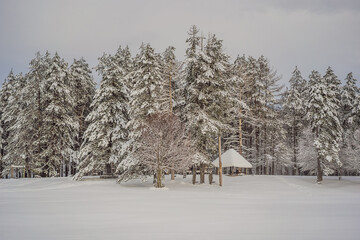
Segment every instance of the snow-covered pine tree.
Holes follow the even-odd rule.
[[[339,144],[341,140],[342,130],[339,119],[338,114],[340,103],[337,97],[336,83],[333,80],[329,75],[322,77],[317,71],[313,71],[309,77],[309,83],[306,103],[307,117],[310,122],[311,128],[314,134],[314,143],[317,153],[317,182],[320,183],[322,182],[323,173],[327,174],[333,172],[328,163],[332,162],[339,166],[342,166],[338,156],[339,148]]]
[[[144,120],[151,114],[162,110],[163,103],[162,98],[163,94],[164,82],[162,71],[162,63],[159,56],[149,44],[142,44],[140,48],[140,53],[134,58],[134,69],[126,78],[132,81],[132,86],[129,105],[130,109],[130,120],[128,124],[129,135],[129,139],[125,146],[127,147],[128,154],[124,160],[118,165],[117,170],[120,174],[118,182],[125,181],[135,178],[140,178],[144,179],[145,176],[154,174],[142,164],[140,159],[138,159],[133,153],[137,150],[141,134],[140,127]]]
[[[299,146],[298,165],[300,170],[302,174],[307,175],[316,175],[317,173],[317,151],[314,145],[314,135],[312,131],[311,126],[306,126],[303,130],[301,135],[299,139]]]
[[[15,87],[16,83],[16,78],[12,70],[11,70],[9,74],[5,80],[2,86],[0,96],[1,126],[2,130],[1,140],[2,144],[1,148],[2,170],[3,170],[2,174],[4,177],[8,173],[10,165],[12,164],[11,160],[6,160],[5,157],[7,153],[7,149],[9,138],[10,133],[10,129],[14,122],[16,115],[14,116],[8,111],[12,108],[12,104],[14,104],[16,91]]]
[[[105,168],[106,164],[119,161],[120,157],[118,156],[121,145],[121,140],[125,140],[127,137],[126,125],[128,120],[128,88],[129,84],[126,80],[127,71],[127,62],[123,64],[123,56],[128,54],[128,50],[120,48],[114,56],[104,54],[99,60],[97,71],[102,75],[102,79],[90,106],[91,111],[86,118],[88,125],[83,137],[83,142],[80,151],[80,162],[78,166],[78,171],[73,178],[76,180],[80,179],[86,174],[95,171],[102,172]]]
[[[22,130],[20,131],[21,135],[19,138],[21,139],[22,147],[30,160],[31,164],[31,169],[36,174],[45,175],[43,161],[41,161],[41,153],[47,144],[47,140],[42,138],[43,132],[43,111],[46,105],[46,100],[44,97],[46,93],[45,80],[52,61],[49,51],[42,55],[38,52],[35,58],[30,61],[30,71],[27,75],[28,79],[23,92],[24,101],[27,103],[22,113],[20,119]]]
[[[67,64],[56,52],[47,70],[43,84],[44,92],[43,90],[44,107],[42,113],[43,120],[42,125],[42,133],[40,137],[41,142],[45,143],[40,155],[40,159],[43,171],[46,176],[64,176],[66,168],[68,164],[68,153],[72,151],[74,144],[74,140],[79,126],[74,117],[74,110],[75,104],[70,83]]]
[[[2,140],[3,131],[2,124],[0,124],[0,174],[1,174],[0,176],[2,176],[3,166],[3,154],[2,156],[3,148],[3,138]],[[1,119],[1,115],[0,117]]]
[[[245,86],[243,78],[244,69],[246,65],[246,60],[244,56],[238,56],[234,63],[231,67],[231,75],[228,82],[229,87],[228,87],[230,94],[231,108],[229,108],[230,116],[229,122],[231,126],[229,135],[225,137],[225,148],[230,148],[237,149],[240,154],[243,154],[244,144],[243,146],[244,139],[248,136],[245,136],[243,129],[244,124],[248,121],[248,107],[245,102],[244,95],[243,93]]]
[[[325,80],[329,85],[329,86],[333,92],[334,91],[339,102],[341,99],[341,82],[335,74],[331,67],[329,66],[326,71],[324,76]]]
[[[228,82],[230,77],[229,72],[229,57],[223,52],[222,41],[217,39],[215,35],[210,34],[208,38],[204,51],[200,50],[195,53],[195,59],[192,59],[193,55],[193,47],[197,38],[190,34],[190,47],[187,51],[188,55],[187,66],[188,75],[186,82],[185,106],[184,111],[186,121],[185,123],[190,134],[195,142],[195,146],[198,152],[204,157],[200,163],[200,183],[204,183],[204,174],[205,164],[209,163],[211,157],[215,155],[218,149],[218,143],[217,138],[220,133],[229,130],[228,120],[230,104],[230,95]]]
[[[129,143],[129,128],[128,128],[130,109],[129,105],[130,97],[130,89],[132,89],[132,80],[129,76],[133,69],[133,61],[128,45],[123,50],[120,46],[117,52],[114,56],[114,60],[120,72],[117,74],[120,76],[119,81],[121,82],[122,92],[123,99],[120,105],[121,110],[117,116],[117,123],[113,135],[113,153],[109,161],[116,166],[124,159],[125,159],[128,153],[129,147],[126,143]]]
[[[25,85],[25,79],[22,74],[18,74],[13,77],[9,82],[11,91],[6,105],[3,109],[2,120],[7,128],[7,132],[6,145],[4,151],[6,153],[3,158],[3,160],[6,166],[5,169],[7,172],[10,168],[10,165],[25,166],[27,171],[29,169],[28,162],[29,159],[26,158],[26,154],[22,153],[21,143],[22,139],[19,139],[21,128],[21,123],[19,120],[21,116],[23,110],[25,106],[22,95],[22,90]],[[22,177],[26,177],[23,174]]]
[[[283,115],[283,111],[277,106],[271,106],[273,112],[270,118],[266,119],[268,120],[267,128],[268,132],[267,137],[268,142],[266,146],[267,146],[267,158],[269,165],[267,174],[275,175],[288,173],[288,169],[292,166],[292,162],[289,156],[290,149],[286,141],[286,129],[284,128],[285,124],[285,120]]]
[[[292,158],[293,164],[292,175],[299,175],[298,157],[299,153],[299,143],[304,126],[305,116],[305,105],[304,107],[306,81],[301,75],[301,73],[296,66],[289,81],[290,83],[290,89],[286,92],[284,101],[283,106],[284,117],[285,121],[288,139],[288,143],[292,150]]]
[[[90,105],[94,96],[96,83],[95,83],[91,74],[91,70],[85,60],[82,58],[78,60],[74,59],[73,63],[69,69],[69,78],[71,86],[72,95],[74,99],[75,104],[74,108],[75,116],[76,121],[78,122],[79,128],[75,138],[74,148],[74,152],[70,157],[70,161],[66,175],[70,175],[74,174],[76,165],[79,161],[78,158],[81,144],[83,141],[83,135],[87,127],[85,120],[90,111]]]
[[[354,78],[352,73],[349,73],[346,78],[345,80],[346,82],[344,86],[342,87],[341,92],[341,110],[340,108],[341,123],[344,129],[344,131],[348,129],[352,126],[354,125],[354,118],[357,118],[356,117],[353,110],[356,109],[357,98],[360,93],[359,89],[356,85],[356,79]]]
[[[356,85],[356,80],[350,72],[345,79],[346,83],[341,90],[341,102],[340,115],[341,123],[343,130],[341,149],[340,154],[339,152],[341,162],[343,163],[342,170],[344,170],[348,173],[352,173],[360,170],[359,166],[360,162],[358,158],[360,151],[359,137],[360,137],[359,115],[357,115],[357,101],[360,93],[359,89]],[[342,173],[340,171],[339,175]]]
[[[195,25],[190,27],[188,33],[188,37],[186,40],[189,46],[186,50],[186,58],[184,62],[185,67],[181,73],[181,78],[179,82],[180,87],[177,92],[180,99],[181,99],[177,105],[177,109],[180,114],[182,120],[185,122],[187,131],[189,131],[189,116],[187,108],[192,104],[190,97],[191,93],[191,85],[196,79],[199,73],[198,52],[200,47],[201,37],[198,36],[199,30]],[[195,149],[197,152],[195,157],[194,157],[192,169],[193,174],[192,181],[194,185],[196,181],[196,170],[199,165],[203,163],[207,162],[206,156],[202,153],[196,148]],[[195,141],[195,137],[190,134],[190,137]]]
[[[168,111],[172,114],[173,113],[174,97],[174,79],[177,77],[178,73],[179,65],[176,60],[175,53],[175,47],[171,46],[169,46],[164,52],[162,56],[163,58],[163,71],[164,87],[163,91],[165,96],[164,99],[166,99],[164,108],[165,110],[167,106],[168,107]],[[171,180],[175,180],[175,169],[173,166],[171,169]]]
[[[273,166],[273,158],[275,146],[277,143],[280,147],[280,144],[284,142],[283,135],[281,135],[283,126],[278,119],[279,119],[276,109],[279,104],[279,102],[276,98],[283,87],[282,85],[278,85],[278,81],[281,79],[277,76],[277,72],[270,68],[269,60],[262,55],[258,58],[259,74],[259,81],[261,81],[263,88],[262,95],[263,102],[263,106],[261,118],[260,141],[260,145],[262,157],[261,158],[263,163],[262,170],[262,174],[266,174],[269,175],[271,171],[271,167]],[[271,141],[271,139],[277,139],[277,142]],[[277,134],[280,136],[273,136]],[[260,101],[260,106],[262,105]]]
[[[259,159],[259,155],[257,150],[256,135],[259,124],[259,111],[257,111],[258,105],[258,99],[257,95],[261,92],[261,85],[259,85],[258,67],[258,63],[256,59],[250,56],[246,60],[244,56],[239,59],[241,66],[241,75],[244,82],[243,95],[247,105],[249,109],[247,112],[247,119],[244,120],[242,131],[243,129],[244,143],[244,150],[243,148],[245,158],[249,160],[253,164],[254,168],[253,171],[259,173],[260,162]]]
[[[259,174],[270,173],[270,166],[274,166],[270,160],[274,158],[268,153],[272,152],[269,134],[274,133],[271,129],[279,126],[276,119],[276,107],[278,104],[276,97],[279,93],[282,87],[277,84],[279,77],[277,77],[276,72],[271,69],[269,65],[269,62],[263,55],[256,59],[250,56],[246,60],[244,56],[238,60],[242,66],[241,69],[244,82],[243,94],[249,109],[244,124],[243,130],[245,138],[244,139],[244,153],[245,155],[255,167],[254,171]]]
[[[41,139],[43,132],[43,111],[45,104],[45,100],[43,97],[45,93],[44,83],[46,78],[46,74],[49,68],[51,61],[50,55],[47,51],[45,55],[37,53],[35,58],[31,60],[29,67],[30,71],[25,76],[26,82],[22,91],[21,102],[24,104],[17,116],[18,132],[18,136],[17,149],[23,154],[23,158],[26,159],[26,168],[29,177],[35,174],[41,174],[43,171],[43,162],[41,159],[40,154],[47,143],[46,139]]]
[[[229,88],[233,96],[233,110],[231,111],[234,115],[232,125],[232,133],[227,139],[225,143],[225,147],[231,147],[235,149],[239,149],[239,152],[249,160],[253,163],[253,155],[254,150],[249,150],[253,147],[252,141],[253,137],[253,133],[252,129],[255,124],[255,118],[252,117],[252,113],[249,107],[251,103],[249,96],[251,95],[252,91],[252,85],[254,78],[256,74],[250,74],[255,72],[250,72],[250,66],[257,67],[251,64],[257,61],[250,57],[249,60],[255,60],[248,62],[245,55],[237,57],[232,68],[233,78],[233,82],[229,84],[234,86]],[[242,143],[241,148],[239,141],[241,137]],[[241,130],[240,128],[240,119],[241,121]],[[240,130],[242,135],[240,137]]]

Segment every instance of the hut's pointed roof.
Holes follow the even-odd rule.
[[[252,168],[252,165],[241,155],[236,151],[234,149],[230,149],[226,151],[221,155],[222,165],[222,167],[231,167],[248,168]],[[219,158],[218,158],[211,163],[216,167],[219,167]]]

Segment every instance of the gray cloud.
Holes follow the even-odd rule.
[[[211,0],[195,1],[188,0],[182,1],[149,0],[129,1],[87,1],[83,0],[73,1],[0,0],[0,81],[6,77],[11,68],[16,72],[27,71],[28,62],[33,58],[36,51],[58,51],[61,56],[71,62],[73,58],[84,57],[92,67],[97,64],[97,59],[104,52],[113,53],[119,45],[128,45],[135,54],[142,42],[150,42],[158,51],[162,51],[169,45],[175,45],[178,58],[183,59],[186,46],[185,42],[187,29],[193,24],[197,24],[205,35],[209,32],[213,32],[223,39],[226,50],[233,58],[238,54],[252,55],[256,57],[263,54],[269,58],[272,64],[283,77],[283,82],[287,81],[295,65],[301,69],[305,78],[313,68],[324,72],[327,66],[331,65],[342,80],[352,70],[360,81],[360,32],[358,28],[360,24],[360,1],[329,1],[322,0],[288,1],[284,0],[242,1],[231,0],[225,1],[215,1]]]

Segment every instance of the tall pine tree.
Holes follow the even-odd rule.
[[[308,98],[306,102],[307,110],[307,117],[310,122],[311,127],[314,134],[314,145],[317,151],[317,182],[321,184],[323,177],[323,171],[326,175],[332,171],[328,164],[332,162],[341,167],[341,165],[338,154],[339,150],[339,143],[341,139],[342,130],[339,119],[338,112],[340,107],[340,103],[338,99],[337,84],[329,70],[323,78],[318,72],[313,71],[309,77]]]

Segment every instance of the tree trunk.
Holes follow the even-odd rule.
[[[174,162],[172,162],[171,176],[171,180],[174,180],[175,178],[174,166]]]
[[[321,183],[323,179],[323,173],[321,165],[321,157],[318,151],[317,156],[317,183]],[[317,139],[319,135],[319,131],[318,126],[315,130],[315,135]]]
[[[320,156],[318,154],[317,161],[317,183],[321,183],[323,179],[323,174],[321,166]]]
[[[159,152],[159,148],[158,146],[157,155],[157,177],[156,175],[157,179],[157,183],[156,184],[157,188],[161,188],[162,186],[161,180],[162,178],[162,171],[160,167],[160,159]]]
[[[157,177],[155,176],[157,175],[156,172],[157,171],[154,171],[153,176],[153,184],[155,187]]]
[[[259,175],[262,175],[262,164],[260,160],[260,139],[258,138],[260,138],[259,134],[260,136],[260,131],[259,127],[256,127],[255,134],[255,142],[256,154],[256,158],[257,162],[259,165]]]
[[[218,139],[219,145],[218,143],[219,147],[219,186],[222,186],[222,169],[221,154],[221,134],[219,134]]]
[[[341,180],[342,178],[342,172],[341,168],[338,168],[338,179]]]
[[[200,166],[200,184],[206,183],[205,182],[205,164],[201,163]]]
[[[269,175],[269,164],[267,156],[267,126],[265,122],[264,129],[264,166],[265,164],[264,174]],[[266,118],[265,119],[266,121]]]
[[[161,188],[162,186],[161,180],[162,172],[160,168],[158,168],[157,171],[157,185],[156,183],[157,188]]]
[[[192,175],[193,173],[192,178],[192,183],[195,184],[196,182],[196,166],[194,165],[192,169]]]
[[[211,185],[213,181],[213,179],[212,170],[209,174],[209,184]]]
[[[293,160],[294,162],[294,166],[293,175],[300,175],[298,174],[297,161],[297,150],[296,152],[297,143],[296,139],[297,133],[295,125],[296,123],[295,117],[294,115],[293,126],[293,152],[294,156]]]

